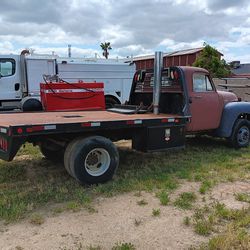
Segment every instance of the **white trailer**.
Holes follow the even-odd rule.
[[[104,88],[106,105],[110,107],[115,104],[120,104],[125,102],[129,97],[133,76],[135,72],[135,64],[127,63],[118,60],[86,59],[61,58],[56,56],[42,55],[0,55],[0,110],[22,109],[27,110],[36,110],[41,107],[40,98],[40,83],[43,82],[43,75],[56,75],[60,78],[68,82],[79,82],[77,81],[91,82],[95,81],[104,83]]]

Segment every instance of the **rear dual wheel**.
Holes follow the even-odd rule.
[[[66,149],[64,156],[64,161],[65,167],[69,174],[76,179],[81,183],[91,184],[102,183],[111,180],[118,166],[119,162],[119,154],[117,149],[113,143],[108,139],[104,137],[98,136],[92,136],[85,138],[80,138],[76,139],[69,143]]]

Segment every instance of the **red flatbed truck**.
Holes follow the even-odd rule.
[[[189,133],[198,133],[207,134],[228,139],[233,146],[238,148],[248,146],[250,137],[250,103],[240,102],[233,93],[217,91],[207,70],[193,67],[172,67],[162,71],[156,66],[155,75],[151,72],[137,72],[134,78],[128,104],[113,108],[107,111],[44,112],[0,114],[0,158],[7,161],[12,160],[23,143],[30,142],[39,146],[43,154],[50,160],[64,159],[64,165],[69,174],[81,183],[93,184],[107,181],[112,178],[119,163],[119,156],[117,148],[112,141],[124,139],[132,139],[132,148],[145,152],[163,150],[171,148],[185,147],[185,135]]]
[[[134,114],[128,115],[105,111],[76,111],[74,112],[48,112],[0,114],[0,158],[7,161],[11,161],[14,157],[22,144],[28,141],[40,146],[42,153],[48,158],[52,160],[64,157],[64,163],[68,173],[82,183],[97,183],[106,181],[111,179],[119,163],[119,155],[117,149],[111,140],[132,139],[133,143],[133,148],[144,151],[153,151],[176,147],[183,147],[185,139],[185,131],[186,117],[178,115],[158,114],[160,115],[148,114]]]

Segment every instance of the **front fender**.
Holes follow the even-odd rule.
[[[216,135],[220,137],[230,137],[232,132],[232,131],[235,121],[241,116],[239,115],[250,114],[250,103],[248,102],[232,102],[227,104],[226,104],[224,108],[220,124],[220,126],[216,131]]]

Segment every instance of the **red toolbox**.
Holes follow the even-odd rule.
[[[75,83],[67,83],[61,82],[59,83],[40,83],[41,99],[42,104],[45,111],[65,111],[88,110],[104,110],[105,108],[104,87],[104,83],[88,83],[83,82]]]

